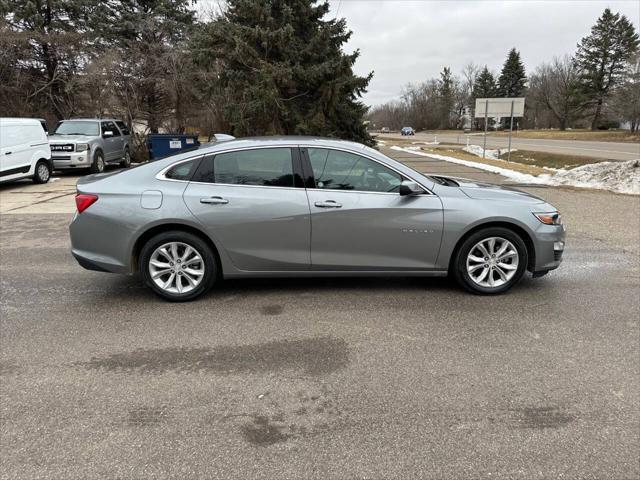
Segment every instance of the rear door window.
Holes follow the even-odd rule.
[[[116,123],[123,135],[130,135],[130,131],[126,124],[125,123],[121,121],[117,121]]]
[[[291,148],[265,148],[222,153],[214,156],[205,158],[192,180],[207,183],[238,185],[293,187],[294,181]]]

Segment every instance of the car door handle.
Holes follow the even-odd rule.
[[[321,208],[341,208],[342,204],[335,202],[337,201],[331,200],[325,200],[327,201],[323,201],[315,202],[315,206]]]
[[[228,200],[218,196],[213,196],[215,197],[205,197],[200,199],[200,203],[205,204],[219,205],[228,204],[229,202]]]
[[[9,155],[13,153],[9,151],[4,153],[6,154],[4,155]]]

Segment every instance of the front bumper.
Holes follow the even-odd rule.
[[[535,263],[533,270],[534,277],[541,276],[552,270],[558,268],[562,262],[565,248],[565,243],[566,231],[564,225],[556,226],[551,226],[543,225],[536,233],[536,238],[534,239],[536,252]]]
[[[63,154],[52,154],[53,165],[54,169],[62,169],[85,168],[91,166],[91,157],[89,151],[83,152],[66,152]]]

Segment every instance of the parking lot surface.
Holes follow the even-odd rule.
[[[0,478],[490,478],[638,478],[640,474],[640,329],[640,198],[599,192],[549,188],[531,189],[561,208],[568,226],[567,250],[562,268],[540,279],[525,278],[511,293],[494,298],[469,295],[444,279],[322,279],[227,281],[196,303],[172,304],[159,300],[135,278],[81,270],[70,255],[67,228],[73,209],[73,179],[67,176],[42,191],[29,184],[0,187],[1,318],[0,323]],[[487,180],[506,181],[492,175],[443,162],[418,164],[418,169]],[[33,190],[33,195],[9,192]]]

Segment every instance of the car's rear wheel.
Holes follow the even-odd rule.
[[[48,162],[40,160],[36,165],[34,174],[33,178],[33,182],[37,184],[42,184],[46,183],[50,180],[51,174],[51,168]]]
[[[100,151],[99,150],[95,152],[94,156],[93,161],[90,168],[91,173],[101,173],[104,171],[105,167],[104,154]]]
[[[526,247],[521,237],[513,231],[503,227],[494,227],[481,230],[469,236],[462,244],[458,250],[453,265],[454,275],[459,284],[471,292],[481,294],[498,294],[507,291],[521,279],[526,269],[528,261],[528,255]]]
[[[120,166],[124,168],[129,168],[131,165],[131,158],[129,150],[129,148],[126,148],[124,154],[123,159],[120,163]]]
[[[146,284],[157,294],[170,301],[187,301],[195,299],[210,289],[215,281],[217,274],[217,268],[214,255],[209,246],[198,236],[186,232],[172,231],[159,234],[151,238],[142,248],[139,265],[140,273]]]

